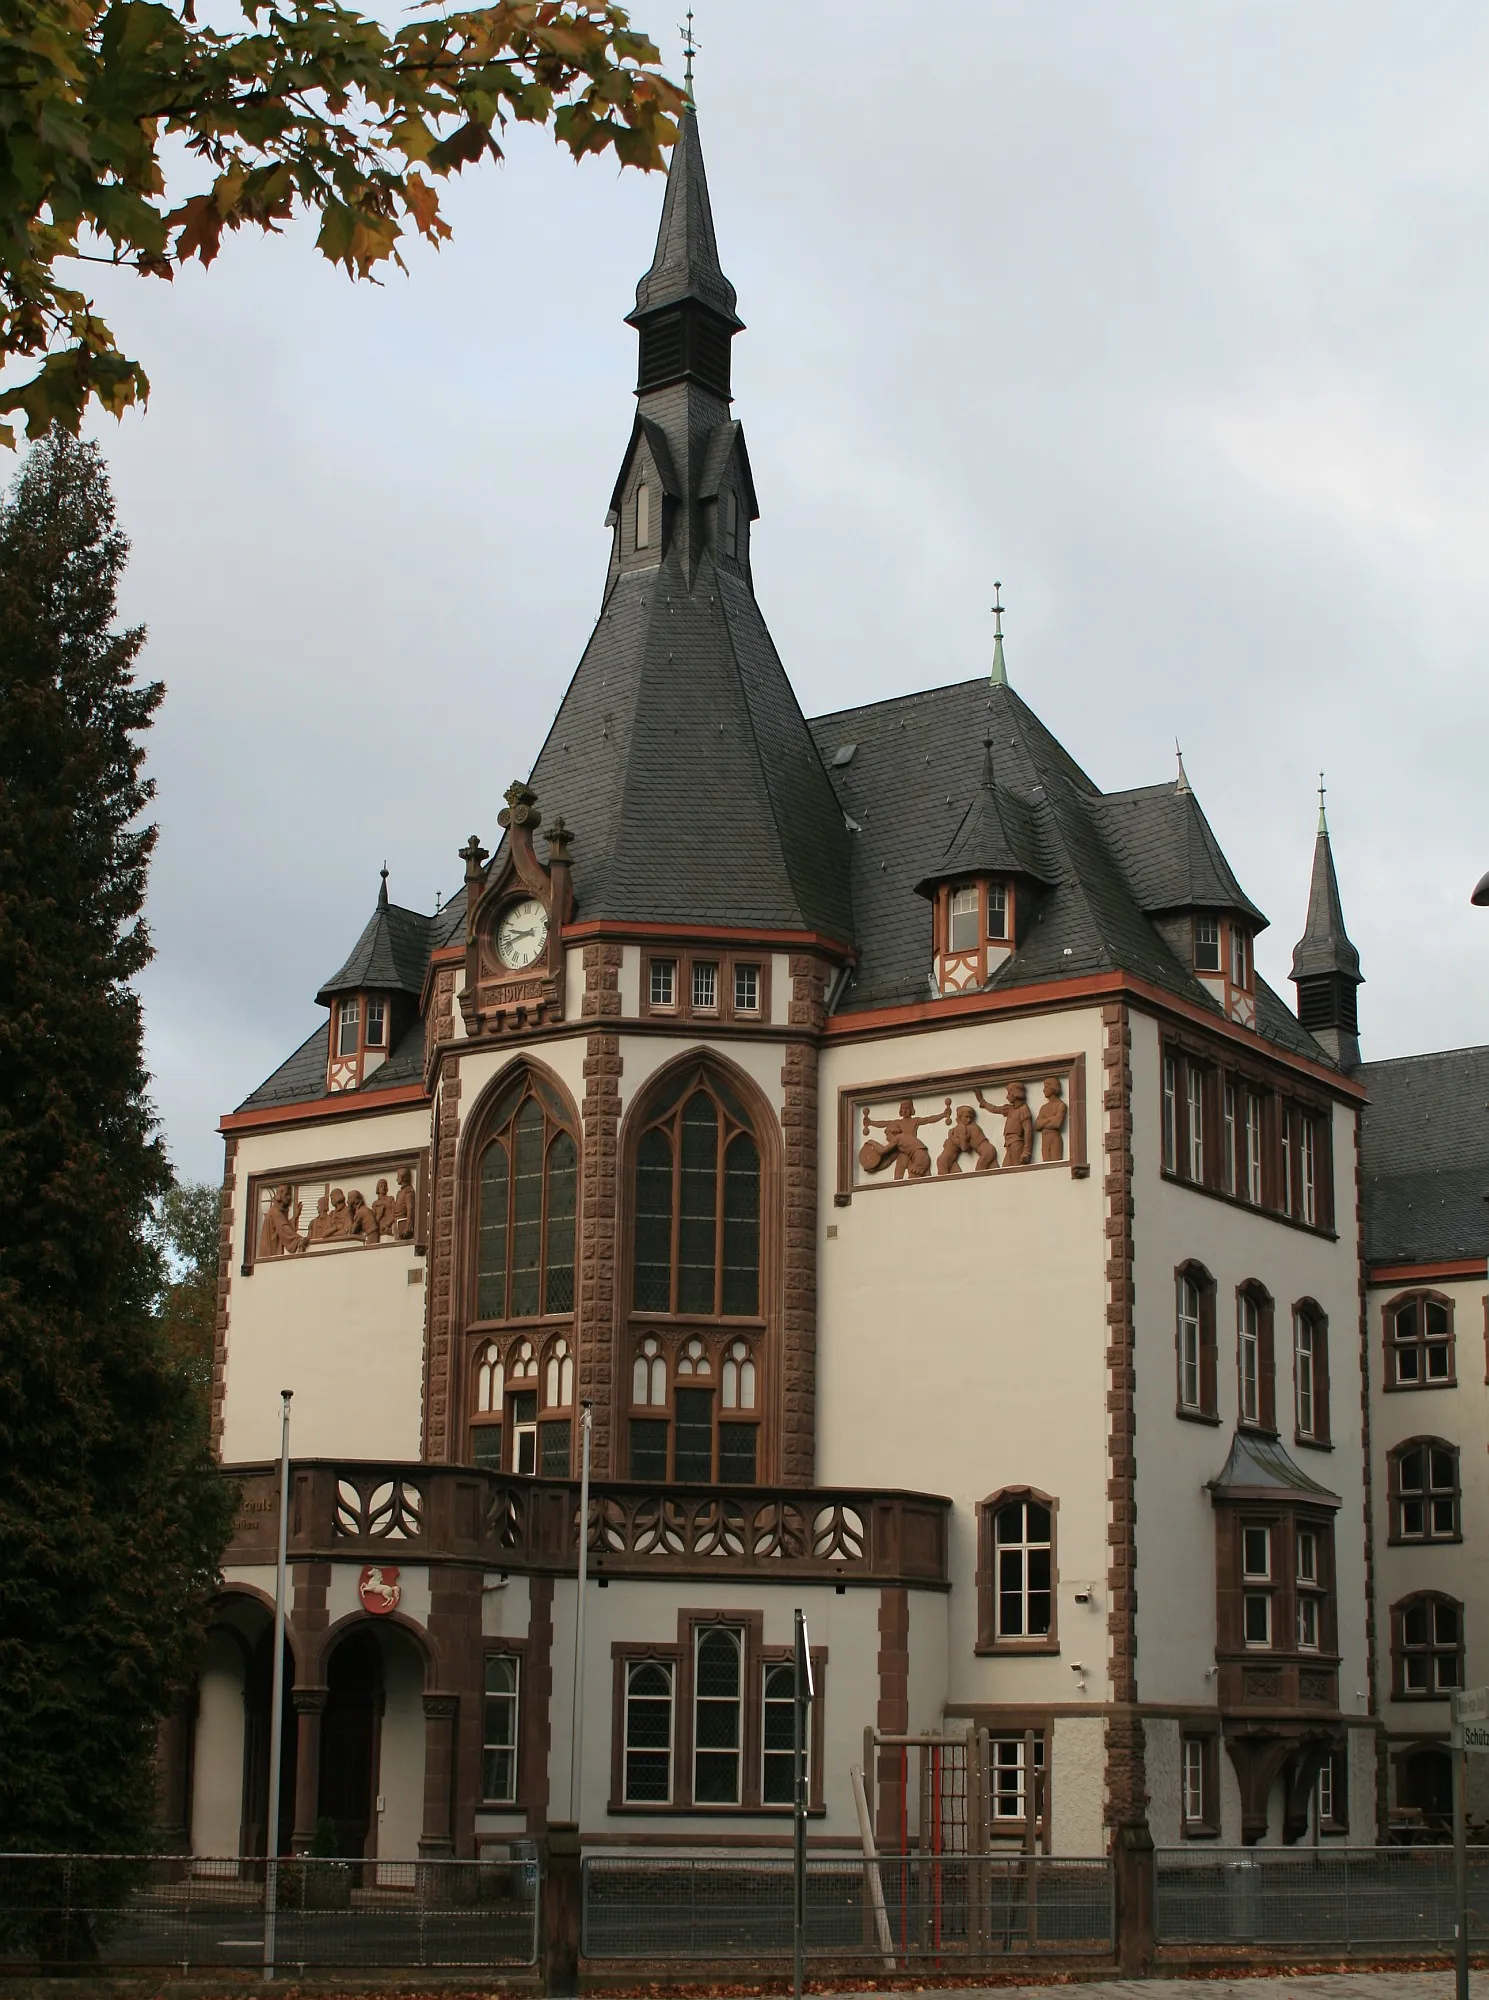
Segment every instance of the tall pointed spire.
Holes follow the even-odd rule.
[[[637,284],[635,307],[628,320],[643,329],[643,379],[646,373],[644,323],[648,316],[664,308],[692,304],[709,308],[726,322],[730,331],[739,331],[735,289],[723,272],[719,258],[696,113],[690,100],[683,112],[669,167],[666,191],[652,265]]]
[[[989,683],[994,686],[1008,686],[1008,680],[1003,649],[1001,591],[1001,583],[995,580],[995,603],[993,609],[995,626],[993,656]]]
[[[1184,765],[1181,747],[1176,737],[1175,747],[1177,766],[1177,771],[1175,783],[1175,793],[1180,794],[1190,794],[1191,788]]]
[[[1363,982],[1358,951],[1347,935],[1324,804],[1325,790],[1320,772],[1319,813],[1305,931],[1294,949],[1291,977],[1297,991],[1299,1018],[1343,1070],[1353,1070],[1360,1062],[1356,988]]]

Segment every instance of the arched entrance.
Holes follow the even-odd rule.
[[[266,1851],[272,1670],[272,1610],[255,1595],[231,1593],[218,1600],[197,1673],[194,1729],[190,1765],[190,1847],[196,1855],[261,1857]],[[293,1715],[286,1720],[281,1763],[280,1852],[288,1852],[293,1819],[296,1749]],[[294,1686],[294,1657],[285,1641],[285,1690]]]
[[[367,1622],[352,1626],[329,1653],[325,1673],[327,1700],[321,1726],[318,1819],[329,1819],[335,1828],[337,1852],[350,1858],[417,1858],[423,1821],[425,1723],[423,1710],[424,1660],[415,1641],[399,1626]]]

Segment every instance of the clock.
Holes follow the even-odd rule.
[[[507,908],[496,929],[496,952],[503,965],[512,970],[522,970],[533,964],[545,950],[549,924],[548,911],[536,897],[529,897]]]

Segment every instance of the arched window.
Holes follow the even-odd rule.
[[[1463,1606],[1455,1600],[1436,1593],[1420,1593],[1396,1603],[1391,1610],[1394,1693],[1396,1699],[1445,1699],[1451,1692],[1464,1688]]]
[[[1243,1426],[1276,1433],[1275,1364],[1273,1301],[1263,1287],[1249,1280],[1237,1290],[1237,1354],[1239,1419]]]
[[[1393,1299],[1385,1309],[1386,1339],[1386,1388],[1417,1389],[1452,1385],[1455,1380],[1452,1301],[1438,1294],[1420,1293]]]
[[[1389,1539],[1393,1542],[1440,1542],[1461,1540],[1459,1451],[1456,1446],[1439,1438],[1413,1438],[1392,1449],[1388,1457]]]
[[[664,1339],[648,1333],[637,1340],[633,1359],[629,1437],[629,1476],[635,1480],[752,1484],[758,1476],[757,1365],[752,1342],[740,1337],[720,1341],[718,1335],[684,1337],[677,1345],[669,1368]]]
[[[1013,1488],[993,1495],[978,1507],[979,1562],[978,1566],[979,1652],[1010,1649],[1056,1651],[1055,1607],[1056,1569],[1055,1522],[1057,1502],[1035,1489]]]
[[[1192,1261],[1176,1269],[1176,1311],[1177,1411],[1180,1416],[1214,1421],[1218,1415],[1217,1404],[1215,1317],[1215,1282],[1205,1267]]]
[[[1299,1443],[1325,1445],[1330,1439],[1328,1321],[1321,1308],[1309,1298],[1293,1306],[1295,1438]]]
[[[743,1106],[724,1085],[707,1074],[698,1074],[643,1132],[636,1153],[633,1246],[633,1302],[636,1312],[708,1317],[754,1317],[760,1313],[761,1163],[759,1148]]]
[[[471,1458],[474,1464],[500,1469],[502,1462],[502,1423],[504,1408],[504,1370],[500,1348],[496,1342],[483,1342],[477,1350],[473,1405]]]
[[[477,1168],[478,1193],[475,1316],[480,1321],[501,1321],[573,1312],[578,1170],[578,1148],[557,1094],[533,1072],[523,1072],[509,1087],[492,1112]]]

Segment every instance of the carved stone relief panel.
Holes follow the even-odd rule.
[[[1003,1067],[868,1086],[840,1093],[838,1204],[843,1205],[858,1190],[1036,1167],[1066,1166],[1076,1178],[1087,1175],[1085,1056],[1067,1054]]]
[[[247,1232],[242,1270],[246,1276],[258,1263],[323,1254],[334,1250],[365,1249],[400,1243],[421,1249],[424,1232],[421,1205],[423,1170],[422,1156],[404,1154],[258,1176],[250,1183]]]

